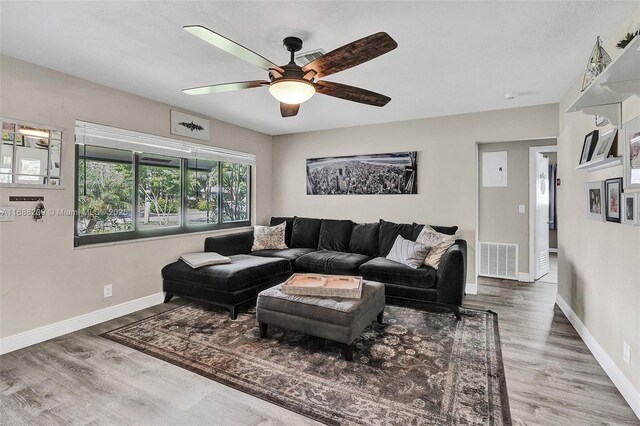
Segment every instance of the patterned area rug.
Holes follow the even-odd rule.
[[[453,314],[420,310],[399,306],[386,306],[384,324],[372,323],[355,343],[354,362],[346,362],[342,357],[339,344],[270,326],[268,339],[260,339],[254,310],[239,315],[236,321],[230,320],[226,311],[191,303],[103,334],[107,338],[327,424],[406,425],[457,424],[511,424],[510,413],[498,332],[497,315],[491,312],[461,310],[462,321],[456,321]]]

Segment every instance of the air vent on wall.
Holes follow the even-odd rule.
[[[296,55],[295,58],[296,63],[301,66],[307,65],[309,63],[322,56],[326,53],[323,49],[318,49],[316,50],[307,52]]]
[[[516,280],[518,272],[518,244],[511,244],[488,242],[479,242],[479,250],[480,254],[479,265],[479,275],[483,276]]]

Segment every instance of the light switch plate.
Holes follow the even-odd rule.
[[[0,206],[0,222],[4,222],[15,221],[16,211],[15,207],[11,206]]]
[[[519,213],[523,214],[526,213],[526,206],[524,205],[519,205],[518,209]]]

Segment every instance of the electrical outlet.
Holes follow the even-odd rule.
[[[526,213],[526,206],[524,205],[519,205],[519,213],[522,214]]]
[[[104,298],[107,298],[112,296],[112,285],[105,285],[104,288]]]
[[[626,342],[627,341],[623,342],[623,359],[626,364],[630,364],[630,345]]]

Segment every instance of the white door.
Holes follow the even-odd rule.
[[[536,193],[535,202],[535,226],[534,245],[535,249],[534,272],[534,279],[538,279],[543,276],[549,273],[549,166],[548,157],[544,157],[541,153],[536,153],[536,172],[535,189]]]

